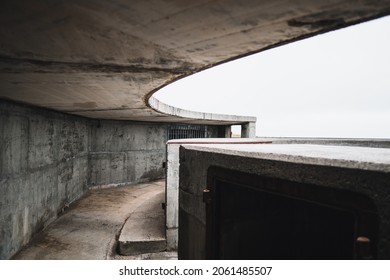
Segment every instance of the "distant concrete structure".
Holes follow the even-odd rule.
[[[242,137],[255,137],[254,118],[188,112],[159,104],[152,96],[158,89],[176,80],[227,61],[312,36],[390,14],[390,2],[386,0],[338,0],[289,2],[278,0],[236,2],[232,0],[214,1],[128,1],[111,0],[91,2],[73,0],[49,2],[45,1],[3,0],[0,12],[0,24],[7,27],[0,30],[0,251],[0,259],[8,259],[49,223],[66,207],[81,196],[89,187],[105,185],[118,185],[152,180],[164,176],[163,163],[165,159],[166,127],[171,123],[201,124],[210,126],[217,137],[230,136],[230,125],[242,125]]]
[[[311,144],[320,145],[343,146],[362,147],[379,148],[390,148],[390,139],[364,139],[336,138],[310,138],[304,137],[300,138],[294,137],[296,138],[280,137],[262,137],[261,140],[264,141],[269,141],[273,143],[280,144]]]

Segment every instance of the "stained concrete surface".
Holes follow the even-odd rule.
[[[7,102],[0,102],[0,259],[7,259],[28,242],[33,234],[46,226],[57,217],[57,213],[83,195],[87,189],[88,173],[88,121],[85,119],[47,110],[43,110]]]
[[[124,256],[118,256],[116,252],[116,246],[118,237],[126,220],[133,214],[137,213],[137,209],[152,198],[160,195],[164,193],[164,181],[156,181],[154,182],[113,188],[109,188],[90,190],[85,196],[42,232],[36,235],[34,239],[13,258],[16,259],[37,259],[44,260],[55,259],[59,260],[72,259],[88,259],[92,260],[107,259],[168,259],[175,258],[175,252],[160,252],[156,254],[152,252],[145,254],[128,257]]]
[[[34,234],[52,222],[62,210],[82,196],[90,187],[124,185],[151,181],[164,177],[164,164],[166,157],[167,124],[108,120],[93,120],[0,99],[0,259],[8,259],[27,243]],[[217,134],[219,126],[207,126],[211,135]]]
[[[88,183],[90,186],[142,182],[163,178],[164,176],[163,162],[165,161],[165,144],[167,137],[166,132],[167,124],[146,123],[119,121],[106,121],[90,120],[89,170]]]
[[[166,124],[118,121],[93,120],[36,107],[24,105],[0,99],[0,259],[8,259],[30,240],[31,236],[45,227],[56,218],[59,212],[82,196],[89,187],[106,185],[131,184],[159,179],[164,177],[163,163],[165,159]]]
[[[240,1],[232,0],[206,1],[175,0],[133,1],[114,0],[100,1],[53,1],[3,0],[0,12],[0,25],[8,27],[0,29],[0,96],[90,118],[161,122],[200,121],[157,112],[148,106],[148,99],[153,92],[177,79],[230,60],[273,47],[384,15],[390,14],[390,2],[386,0],[328,0],[318,1],[252,0]]]

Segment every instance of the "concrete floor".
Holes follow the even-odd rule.
[[[117,243],[123,227],[126,221],[131,223],[132,215],[137,217],[136,213],[152,200],[156,201],[156,205],[161,208],[161,203],[164,197],[164,180],[154,182],[120,187],[91,190],[81,199],[64,212],[60,217],[39,234],[26,246],[17,254],[12,259],[32,259],[46,260],[53,259],[57,260],[76,259],[100,260],[101,259],[177,259],[177,252],[152,252],[129,256],[121,256],[117,254]],[[146,226],[145,230],[149,230]]]

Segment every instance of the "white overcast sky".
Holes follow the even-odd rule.
[[[215,67],[177,81],[165,87],[154,95],[159,100],[173,106],[195,111],[252,116],[257,116],[257,136],[372,138],[390,138],[390,16],[386,17],[317,36],[253,55]]]

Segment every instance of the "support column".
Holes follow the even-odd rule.
[[[255,138],[256,136],[256,123],[254,122],[250,122],[241,125],[241,138]]]

